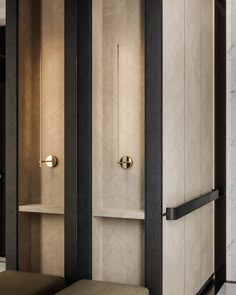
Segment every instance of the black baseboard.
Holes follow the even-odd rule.
[[[215,285],[216,295],[217,293],[221,288],[226,281],[226,266],[224,265],[220,268],[215,270]]]
[[[224,283],[232,284],[236,284],[236,281],[227,281]]]
[[[215,288],[215,274],[212,274],[210,277],[201,288],[197,293],[196,295],[206,295],[211,293],[209,292],[212,292]]]

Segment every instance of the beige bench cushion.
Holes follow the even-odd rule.
[[[149,291],[145,288],[141,287],[135,287],[124,285],[110,283],[93,281],[83,280],[80,281],[75,283],[74,284],[58,293],[58,295],[149,295]]]
[[[64,288],[65,284],[63,278],[55,276],[46,275],[38,274],[24,272],[8,271],[0,273],[0,294],[3,295],[52,295],[58,292]]]

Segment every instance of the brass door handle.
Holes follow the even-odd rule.
[[[133,163],[133,159],[129,156],[123,156],[117,164],[118,164],[124,169],[128,169],[132,167]]]

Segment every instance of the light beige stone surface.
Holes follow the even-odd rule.
[[[63,214],[64,200],[64,0],[39,0],[35,1],[29,0],[19,0],[19,57],[19,142],[19,201],[20,209],[19,245],[20,269],[28,271],[42,272],[47,274],[64,275],[64,218]],[[57,168],[49,169],[43,163],[42,168],[39,167],[40,153],[40,144],[42,148],[42,160],[45,160],[48,155],[52,154],[58,157],[59,162]],[[40,133],[40,114],[42,121],[42,128]],[[33,207],[32,204],[40,204]],[[60,216],[53,213],[60,213]],[[40,104],[40,95],[42,99]]]
[[[93,0],[93,7],[93,210],[94,216],[101,216],[93,218],[93,279],[137,285],[143,284],[144,276],[143,260],[144,255],[143,248],[143,222],[135,219],[143,218],[144,200],[144,73],[144,13],[142,0]],[[126,155],[131,156],[134,162],[133,168],[126,170],[122,169],[117,163],[121,157]]]
[[[168,0],[163,3],[164,22],[163,47],[163,139],[163,212],[168,207],[174,207],[210,191],[214,188],[214,141],[214,124],[213,120],[214,108],[214,74],[213,64],[214,52],[213,46],[214,42],[213,29],[214,0]],[[213,232],[214,204],[211,204],[175,222],[164,221],[163,228],[163,286],[165,295],[177,294],[181,295],[195,294],[214,271],[213,246],[214,237]]]

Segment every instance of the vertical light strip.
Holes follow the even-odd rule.
[[[42,166],[42,53],[40,49],[40,84],[39,88],[41,89],[39,89],[40,95],[40,115],[39,113],[40,117],[40,123],[39,121],[40,127],[40,159],[39,163],[41,168]],[[41,47],[41,44],[40,45]]]
[[[212,6],[213,4],[212,11],[212,43],[213,41],[212,48],[212,64],[213,64],[212,68],[213,80],[212,78],[213,90],[213,123],[212,121],[213,125],[213,176],[212,174],[213,180],[213,189],[215,189],[215,45],[215,10],[216,4],[215,0],[213,0]]]
[[[120,83],[119,79],[120,73],[120,47],[118,43],[117,46],[117,160],[120,161],[120,133],[119,135],[120,131],[119,129],[120,121],[119,111],[120,105]]]

